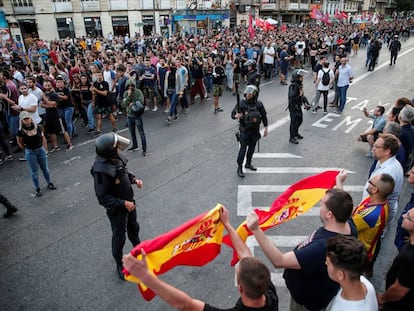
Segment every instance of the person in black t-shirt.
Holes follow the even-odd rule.
[[[220,212],[220,219],[227,231],[240,260],[239,264],[236,269],[237,282],[237,286],[240,296],[235,306],[231,308],[222,309],[213,307],[202,301],[191,297],[187,294],[163,281],[149,271],[146,262],[146,253],[142,250],[142,260],[139,260],[130,254],[123,256],[123,265],[131,274],[137,277],[147,286],[152,290],[162,299],[177,310],[188,311],[215,311],[226,310],[251,311],[255,310],[266,311],[278,311],[278,297],[274,286],[271,281],[269,269],[258,259],[252,257],[250,250],[244,242],[240,238],[230,223],[228,210],[223,206]]]
[[[97,80],[93,84],[91,88],[95,117],[96,115],[96,123],[97,127],[96,129],[95,136],[99,136],[101,134],[102,120],[103,116],[108,116],[113,128],[113,132],[117,132],[116,121],[112,113],[111,105],[108,98],[109,92],[109,84],[103,80],[103,76],[101,72],[97,72],[96,75]]]
[[[47,183],[47,188],[51,190],[56,190],[56,186],[52,183],[48,166],[48,158],[45,150],[42,144],[43,135],[40,129],[32,119],[32,114],[26,111],[20,112],[20,123],[17,135],[17,142],[19,146],[25,153],[25,157],[30,168],[32,180],[36,190],[36,196],[41,196],[42,194],[38,178],[38,168],[40,167]]]

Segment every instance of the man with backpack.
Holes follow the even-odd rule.
[[[323,103],[324,114],[326,114],[327,113],[328,95],[329,90],[333,84],[334,80],[334,75],[333,71],[329,67],[329,62],[325,61],[323,65],[323,68],[318,71],[316,83],[317,88],[317,92],[323,96],[324,104]],[[318,101],[314,103],[315,109],[311,111],[316,114],[316,111],[319,106],[319,99],[318,97]]]
[[[316,83],[317,81],[319,71],[323,68],[323,65],[327,59],[325,55],[321,55],[323,56],[320,56],[319,60],[316,64],[313,69],[313,81],[316,87],[316,92],[313,100],[312,101],[312,112],[315,113],[316,113],[317,109],[320,108],[319,105],[318,105],[321,93],[318,90],[318,84]]]

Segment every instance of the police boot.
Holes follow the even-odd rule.
[[[242,165],[239,165],[237,171],[237,173],[240,178],[244,178],[245,176],[245,175],[242,169]]]
[[[7,211],[3,216],[4,218],[8,218],[12,216],[13,214],[17,212],[18,209],[13,205],[6,199],[7,200],[3,202],[3,203],[7,209]]]
[[[250,163],[246,163],[245,168],[248,169],[249,169],[253,171],[257,171],[257,168],[255,167],[249,162]]]
[[[125,281],[125,278],[123,272],[123,267],[122,263],[117,263],[116,265],[117,269],[117,273],[120,279],[124,281]]]

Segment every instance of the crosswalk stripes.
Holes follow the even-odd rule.
[[[253,206],[253,193],[269,193],[279,194],[283,193],[290,185],[238,185],[237,206],[237,216],[245,216],[254,209],[259,209],[266,210],[270,207]],[[314,174],[320,173],[327,170],[341,170],[341,168],[329,167],[265,167],[258,167],[257,172],[249,171],[245,173],[260,174],[301,174],[305,173]],[[301,242],[307,238],[307,235],[280,235],[276,236],[268,235],[272,242],[279,247],[286,248],[290,250],[297,246]],[[253,158],[260,159],[300,159],[303,157],[287,153],[256,153]],[[271,274],[273,283],[279,287],[285,287],[285,283],[282,275],[284,269],[271,269],[274,271]],[[365,185],[345,185],[344,190],[353,193],[361,193]],[[309,211],[298,217],[319,217],[319,206],[315,206]],[[254,255],[254,250],[258,245],[256,240],[252,235],[247,239],[246,244]],[[353,173],[351,170],[346,173]]]

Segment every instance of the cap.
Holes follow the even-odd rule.
[[[63,77],[60,75],[59,75],[56,77],[56,81],[60,80],[64,81]]]
[[[398,38],[399,36],[398,35],[394,35],[394,38]]]
[[[20,111],[19,118],[21,120],[28,118],[32,118],[32,113],[31,113],[27,111],[22,111],[21,113]]]
[[[407,105],[400,111],[399,116],[399,117],[402,121],[407,122],[411,122],[414,118],[414,108],[408,105]]]

